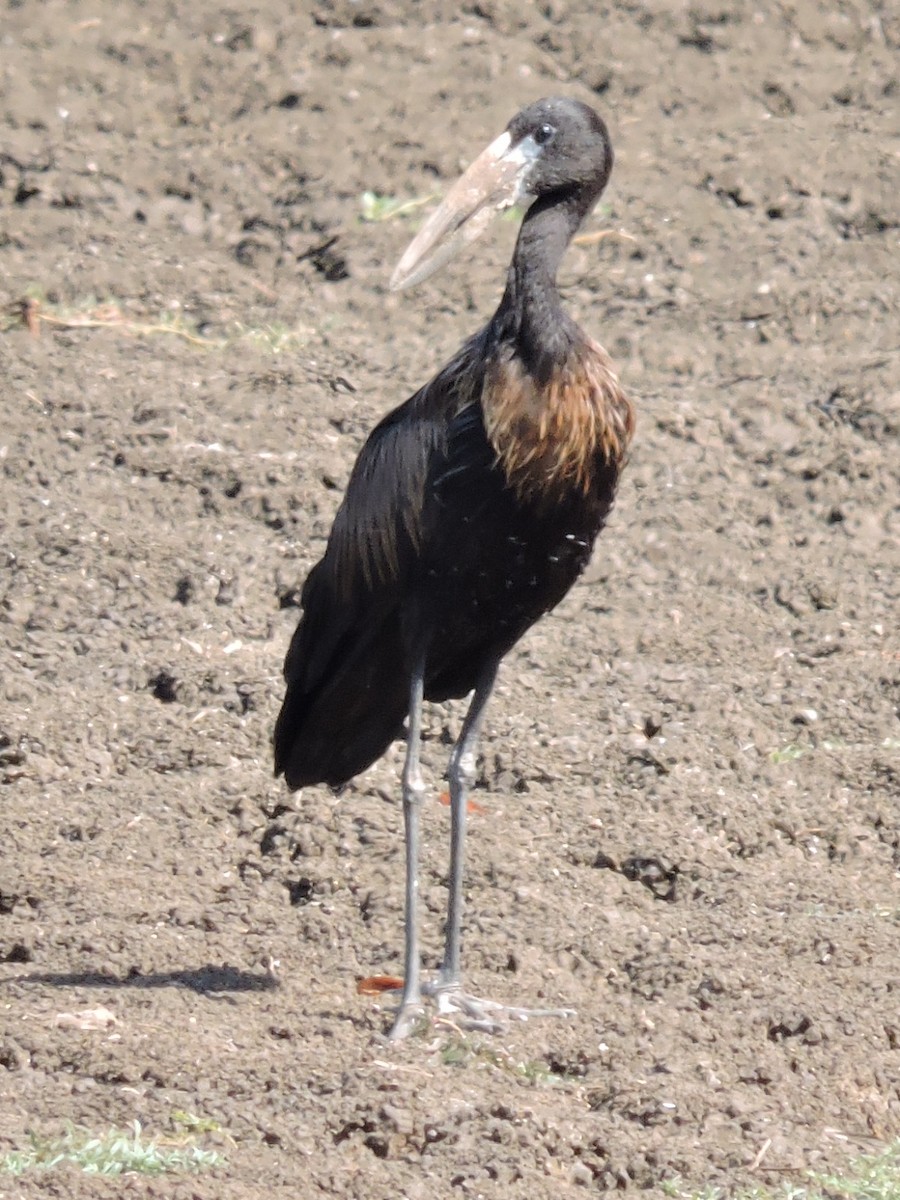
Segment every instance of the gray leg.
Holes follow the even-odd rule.
[[[420,768],[421,717],[424,688],[424,662],[420,662],[411,677],[408,744],[403,776],[403,802],[406,837],[405,948],[404,983],[400,1007],[390,1033],[391,1040],[400,1040],[409,1034],[423,1014],[422,994],[436,1001],[441,1017],[458,1027],[487,1032],[502,1032],[512,1020],[551,1016],[566,1017],[573,1015],[569,1009],[530,1009],[501,1004],[464,993],[461,986],[460,951],[464,858],[468,792],[474,778],[477,746],[486,706],[495,680],[497,663],[490,664],[481,675],[449,764],[449,778],[451,802],[451,851],[448,912],[444,961],[437,981],[422,986],[420,979],[420,953],[418,931],[418,875],[419,821],[424,789]]]
[[[448,770],[451,807],[451,841],[448,912],[445,939],[445,951],[439,986],[458,989],[461,979],[460,951],[466,828],[468,795],[475,778],[477,747],[486,708],[497,675],[497,663],[491,663],[484,671],[478,682],[458,739],[451,756]]]
[[[493,1033],[504,1031],[513,1020],[524,1021],[532,1017],[568,1017],[574,1015],[570,1009],[536,1009],[505,1005],[470,995],[462,989],[461,978],[460,951],[465,840],[468,796],[475,774],[477,746],[487,703],[494,685],[498,663],[492,663],[482,672],[459,737],[450,758],[449,777],[451,805],[451,848],[448,911],[444,959],[438,979],[421,990],[436,1001],[440,1015],[453,1024],[467,1029]]]
[[[422,1013],[420,979],[420,957],[418,927],[418,889],[419,821],[424,789],[420,766],[420,750],[423,694],[424,690],[424,661],[419,661],[411,677],[407,749],[402,784],[406,855],[405,898],[405,949],[404,984],[400,1007],[389,1036],[393,1041],[406,1037]]]

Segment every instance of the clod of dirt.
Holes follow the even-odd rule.
[[[148,680],[148,686],[151,690],[154,698],[166,704],[175,702],[178,698],[178,680],[168,672],[164,670],[159,672]]]

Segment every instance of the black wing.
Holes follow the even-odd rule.
[[[316,781],[338,786],[371,764],[401,732],[408,705],[410,648],[405,644],[404,605],[412,593],[422,549],[424,493],[432,464],[443,457],[450,422],[480,388],[472,373],[477,372],[479,338],[472,339],[435,380],[386,417],[371,434],[358,457],[321,561],[312,569],[302,592],[303,614],[288,651],[284,671],[288,690],[275,728],[275,770],[294,788]]]

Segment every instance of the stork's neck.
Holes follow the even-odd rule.
[[[513,340],[519,355],[531,373],[541,382],[548,382],[554,367],[566,361],[573,342],[578,336],[578,329],[562,307],[556,281],[557,271],[568,244],[579,226],[589,206],[576,194],[562,199],[551,197],[537,200],[527,212],[522,225],[508,274],[506,289],[495,318],[501,336]]]

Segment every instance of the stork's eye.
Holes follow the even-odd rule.
[[[557,131],[555,127],[548,123],[544,123],[536,130],[533,136],[535,142],[539,145],[544,145],[552,141],[555,136]]]

